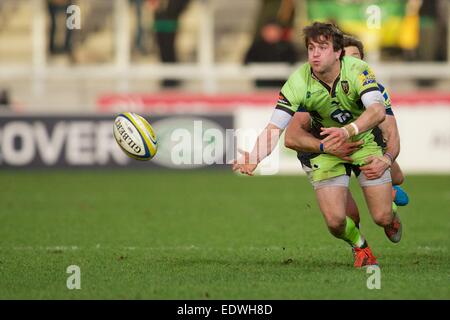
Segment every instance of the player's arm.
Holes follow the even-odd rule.
[[[365,110],[356,120],[340,128],[323,128],[321,134],[323,136],[327,136],[323,141],[323,143],[329,142],[338,147],[344,143],[348,139],[363,132],[368,131],[384,121],[386,114],[385,109],[384,100],[373,73],[367,65],[363,63],[361,71],[362,70],[354,84],[356,87]]]
[[[378,125],[385,120],[385,108],[382,102],[382,97],[380,91],[373,91],[372,93],[368,93],[362,96],[362,100],[364,105],[366,109],[361,115],[358,119],[352,122],[357,128],[358,134],[359,133],[367,131],[373,128]],[[352,136],[357,133],[352,133],[352,131],[349,127],[345,126],[343,131],[347,131]],[[353,125],[349,125],[356,130]],[[370,97],[366,96],[370,95]]]
[[[391,171],[392,183],[395,185],[401,185],[404,180],[404,176],[402,171],[399,165],[396,160],[399,154],[401,148],[400,145],[400,137],[397,124],[395,117],[391,111],[392,115],[387,114],[386,119],[380,126],[383,136],[387,139],[386,143],[386,147],[384,155],[386,157],[392,157]]]
[[[344,143],[339,149],[333,149],[332,146],[324,145],[320,140],[310,133],[311,125],[311,120],[309,114],[306,112],[296,112],[289,124],[286,130],[285,137],[285,147],[301,152],[328,153],[333,154],[345,160],[350,161],[349,155],[357,150],[362,143],[362,141]]]
[[[394,113],[393,113],[390,96],[385,87],[380,84],[377,84],[383,96],[386,114],[385,120],[378,126],[380,128],[383,137],[386,142],[385,154],[389,157],[393,163],[398,156],[400,151],[400,137],[396,120]]]
[[[315,137],[310,133],[311,125],[311,120],[309,114],[306,112],[296,112],[293,117],[286,130],[285,137],[285,145],[287,148],[302,152],[321,152],[320,147],[320,140]]]
[[[370,130],[385,120],[385,107],[379,99],[383,99],[380,92],[373,91],[373,94],[368,93],[369,97],[362,96],[363,103],[366,109],[357,120],[340,128],[333,127],[329,128],[322,128],[321,135],[327,137],[321,142],[336,146],[334,148],[338,148],[350,138],[363,132]]]
[[[299,92],[303,92],[303,82],[299,72],[294,72],[286,82],[282,88],[278,98],[277,103],[270,120],[268,124],[260,134],[257,139],[254,146],[251,150],[251,152],[247,152],[240,150],[241,156],[238,160],[233,161],[232,169],[248,175],[252,175],[258,164],[265,158],[270,155],[277,145],[279,138],[289,123],[301,104],[301,96],[298,95]]]
[[[366,165],[359,167],[368,179],[379,179],[387,169],[393,165],[400,151],[400,139],[396,120],[391,107],[391,102],[389,94],[382,85],[378,84],[379,89],[382,93],[385,107],[386,117],[384,121],[378,125],[381,131],[383,138],[386,142],[385,154],[381,157],[369,157],[366,161]],[[391,171],[391,176],[395,171],[396,177],[396,181],[399,182],[404,179],[400,169],[395,162],[396,168]]]
[[[258,164],[273,152],[276,146],[282,133],[289,123],[294,113],[293,110],[277,105],[268,124],[259,135],[251,152],[247,152],[239,149],[238,150],[241,155],[240,159],[233,162],[232,169],[235,171],[239,170],[242,174],[252,175]]]
[[[283,129],[272,123],[269,123],[263,130],[258,137],[253,148],[251,152],[244,151],[240,149],[237,150],[241,155],[240,159],[234,161],[232,167],[233,171],[239,171],[244,174],[253,175],[254,170],[255,170],[260,162],[272,153],[273,149],[275,148],[284,129]]]
[[[365,175],[369,179],[378,179],[388,168],[392,166],[400,151],[400,139],[396,120],[392,113],[392,115],[387,115],[386,118],[379,126],[382,132],[383,137],[386,141],[386,147],[384,155],[381,157],[370,157],[366,160],[366,164],[360,168]]]
[[[392,163],[398,157],[400,150],[400,137],[396,120],[394,115],[387,115],[385,120],[379,125],[383,136],[386,141],[386,147],[385,154],[389,154],[392,158]]]

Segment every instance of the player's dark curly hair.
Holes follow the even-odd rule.
[[[314,22],[313,24],[308,26],[303,29],[303,32],[305,40],[305,46],[307,49],[311,40],[319,43],[323,41],[319,41],[320,37],[324,37],[327,41],[330,40],[332,41],[334,51],[342,50],[340,57],[341,60],[345,54],[344,49],[344,36],[341,30],[333,24],[329,23]]]
[[[344,35],[344,48],[346,47],[353,46],[357,47],[360,53],[361,57],[361,59],[364,59],[364,47],[362,42],[358,39],[352,36],[348,35]]]

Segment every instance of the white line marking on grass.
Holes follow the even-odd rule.
[[[92,249],[98,250],[105,249],[105,250],[112,249],[117,249],[134,251],[135,250],[166,250],[170,251],[175,250],[189,251],[194,250],[201,250],[205,251],[222,250],[232,251],[241,250],[264,251],[278,251],[285,250],[285,248],[277,246],[259,247],[250,246],[244,247],[201,247],[193,245],[183,246],[157,246],[153,247],[139,246],[102,246],[99,244],[91,247],[87,246],[85,247],[72,245],[72,246],[57,245],[55,246],[1,246],[0,249],[3,250],[11,249],[16,250],[32,250],[57,250],[68,251]]]
[[[26,250],[33,251],[43,250],[48,251],[59,251],[57,250],[64,251],[68,251],[72,250],[73,251],[81,249],[77,246],[39,246],[35,247],[29,246],[13,246],[11,247],[0,247],[0,249],[8,249],[19,250],[28,251]]]
[[[447,250],[447,248],[445,247],[438,247],[418,246],[417,248],[418,250],[431,251],[442,251],[446,252]]]

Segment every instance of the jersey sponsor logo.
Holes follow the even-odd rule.
[[[376,83],[376,79],[374,74],[370,68],[367,68],[369,69],[363,71],[359,76],[360,83],[364,86],[374,83]]]
[[[353,118],[352,114],[349,111],[345,110],[338,109],[331,113],[330,117],[335,121],[341,124],[346,124],[352,120]]]
[[[342,81],[341,82],[341,86],[345,94],[348,94],[349,90],[349,85],[348,81],[344,81],[346,80]]]
[[[291,104],[287,98],[286,98],[281,92],[278,97],[278,99],[277,104],[283,106],[289,106],[290,108]]]

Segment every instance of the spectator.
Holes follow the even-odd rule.
[[[143,4],[145,0],[130,0],[130,2],[134,3],[135,8],[136,12],[136,28],[135,33],[134,46],[140,53],[145,54],[147,53],[144,43],[144,36],[143,25],[142,12]]]
[[[10,100],[9,93],[6,89],[2,89],[1,91],[0,89],[0,109],[10,109],[10,104],[11,104]]]
[[[297,61],[297,53],[294,45],[290,42],[282,39],[283,34],[283,30],[280,24],[274,20],[272,20],[265,23],[260,31],[260,35],[255,40],[247,52],[244,61],[245,64],[252,63],[270,63],[283,62],[293,64]],[[258,87],[281,87],[285,81],[285,79],[257,79],[254,84]]]
[[[174,63],[178,62],[175,46],[176,35],[178,30],[178,21],[181,14],[185,9],[189,3],[189,0],[150,0],[150,2],[155,11],[154,27],[156,38],[159,48],[160,58],[163,63]],[[173,79],[163,79],[163,87],[176,87],[181,83],[177,80]]]
[[[448,2],[444,0],[425,0],[420,8],[420,46],[418,46],[418,58],[422,61],[446,61],[446,39],[447,39],[446,35],[448,19]]]
[[[439,61],[448,61],[448,54],[447,52],[449,47],[448,42],[449,39],[448,34],[449,29],[448,26],[450,23],[450,15],[448,14],[450,9],[450,2],[446,0],[439,0],[438,3],[438,8],[436,32],[435,34],[439,34],[441,36],[436,38],[437,43],[438,43],[437,47],[436,60]]]
[[[67,18],[67,12],[66,14],[67,7],[71,4],[71,0],[48,0],[47,3],[50,16],[50,25],[49,44],[49,48],[50,54],[66,53],[72,55],[72,30],[66,27],[66,20],[65,18],[61,20],[58,18],[62,15]],[[57,34],[60,29],[61,28],[65,30],[65,37],[63,45],[56,43]]]
[[[282,27],[283,31],[283,40],[290,40],[293,27],[294,23],[295,13],[295,0],[262,0],[261,5],[258,16],[256,26],[257,34],[266,22],[271,20],[275,20],[279,22]]]
[[[419,11],[422,4],[422,0],[408,0],[405,10],[405,15],[403,19],[401,31],[402,31],[399,40],[399,44],[403,51],[404,59],[409,60],[415,60],[416,52],[419,42]]]

